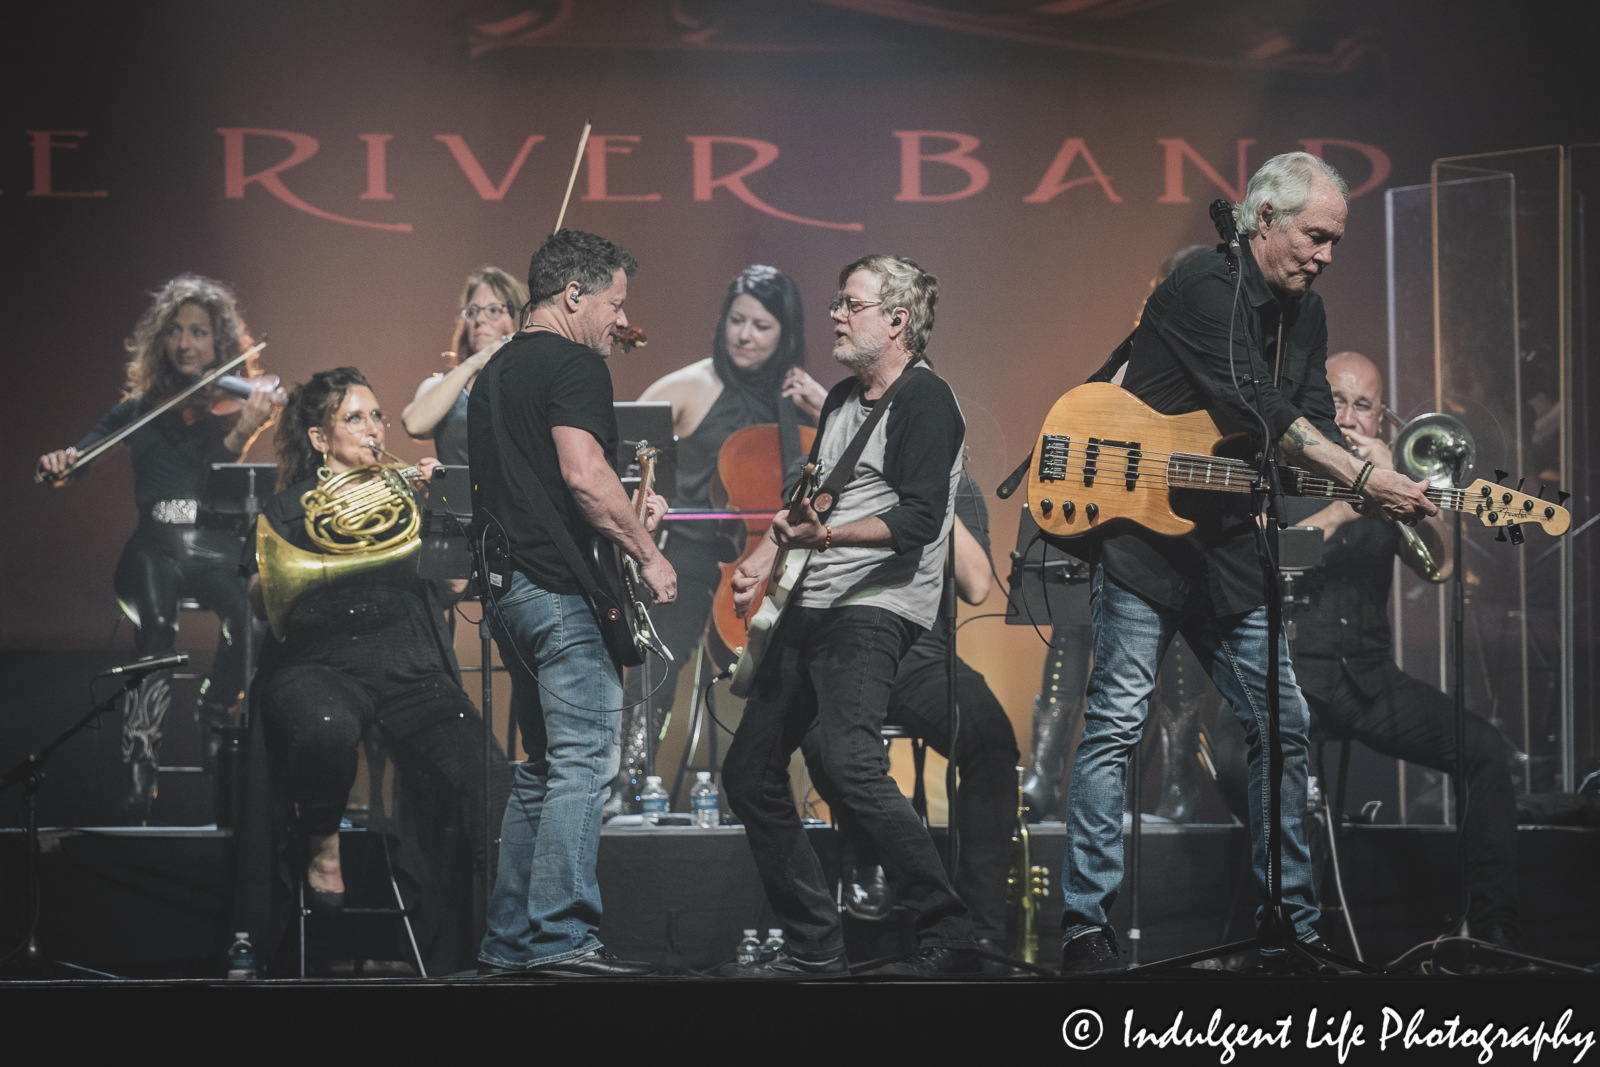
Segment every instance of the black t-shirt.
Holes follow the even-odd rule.
[[[180,411],[168,411],[124,440],[131,453],[136,503],[142,519],[148,516],[153,505],[162,500],[200,499],[212,463],[236,462],[238,455],[222,444],[234,425],[235,418],[206,414],[187,424]],[[114,406],[75,447],[80,453],[134,421],[142,414],[139,401],[130,398]]]
[[[562,476],[552,428],[565,425],[591,432],[609,462],[614,462],[619,434],[613,407],[613,389],[608,367],[599,352],[546,330],[520,331],[490,359],[474,385],[468,405],[468,435],[475,525],[496,522],[506,533],[514,566],[539,588],[563,594],[581,594],[582,586],[545,530],[545,517],[565,524],[582,553],[594,534]],[[510,444],[533,471],[556,509],[556,516],[539,517],[522,483],[524,475],[504,457],[491,420],[492,400],[498,394]]]

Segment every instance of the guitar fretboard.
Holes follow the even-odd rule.
[[[1168,458],[1166,471],[1168,488],[1186,488],[1245,493],[1250,492],[1256,481],[1255,470],[1241,460],[1196,454],[1174,453]]]

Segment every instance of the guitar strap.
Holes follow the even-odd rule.
[[[643,662],[642,656],[631,642],[615,631],[618,626],[625,628],[624,611],[611,594],[604,590],[585,561],[568,528],[558,518],[559,514],[537,474],[510,438],[505,426],[501,392],[502,367],[489,392],[492,426],[502,459],[513,486],[529,499],[535,516],[547,535],[556,546],[568,568],[583,589],[609,650],[624,666],[635,666]]]
[[[1120,368],[1124,366],[1131,357],[1134,339],[1137,331],[1137,326],[1112,353],[1099,369],[1086,379],[1085,384],[1097,382],[1110,382]],[[1021,483],[1033,459],[1033,451],[1028,455],[1008,477],[1001,483],[995,492],[1000,499],[1009,499]]]
[[[875,428],[885,415],[893,400],[906,383],[916,377],[933,372],[924,367],[907,368],[874,404],[871,411],[842,454],[824,483],[812,497],[812,505],[822,523],[827,523],[827,517],[836,509],[839,495],[854,475],[856,466]],[[820,425],[811,450],[809,461],[813,464],[817,463],[823,438],[823,431]]]

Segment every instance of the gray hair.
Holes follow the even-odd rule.
[[[856,271],[864,270],[877,275],[880,281],[881,312],[886,314],[899,307],[906,308],[908,318],[903,335],[903,344],[914,357],[924,357],[927,342],[933,328],[938,294],[938,279],[907,258],[881,254],[870,254],[855,261],[841,269],[839,282],[841,289]]]
[[[1234,215],[1237,228],[1242,236],[1251,236],[1257,232],[1257,217],[1263,204],[1270,202],[1273,208],[1272,225],[1282,226],[1303,210],[1308,200],[1313,180],[1319,175],[1331,181],[1348,205],[1348,184],[1336,170],[1320,158],[1307,152],[1300,151],[1281,154],[1266,161],[1249,180],[1242,203],[1235,206]]]

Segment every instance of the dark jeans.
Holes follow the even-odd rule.
[[[1333,740],[1357,740],[1381,754],[1452,774],[1455,769],[1455,720],[1453,699],[1389,663],[1385,666],[1386,687],[1375,699],[1367,699],[1347,678],[1332,686],[1303,689],[1311,710],[1313,736]],[[1517,929],[1518,905],[1515,798],[1508,762],[1508,749],[1497,728],[1471,712],[1466,716],[1464,769],[1468,794],[1464,827],[1469,899],[1468,917],[1471,927],[1478,931],[1496,925]]]
[[[436,684],[395,697],[378,693],[342,671],[321,664],[297,664],[276,669],[262,679],[261,705],[270,758],[288,798],[298,809],[296,831],[319,836],[337,832],[358,769],[357,746],[366,730],[379,729],[397,764],[406,771],[431,776],[445,784],[457,799],[464,835],[480,873],[488,874],[484,844],[484,740],[482,719],[468,697],[448,676],[440,675]],[[498,826],[510,788],[510,772],[502,750],[495,743],[490,759],[488,788],[493,826]]]
[[[956,691],[959,710],[959,741],[954,752],[960,780],[957,808],[960,851],[954,885],[971,913],[975,936],[1004,943],[1006,932],[1006,901],[1012,833],[1016,822],[1018,748],[1012,724],[982,675],[958,659],[956,665]],[[950,758],[945,659],[918,649],[902,660],[891,695],[886,721],[921,738],[940,755]],[[808,732],[802,746],[817,791],[832,809],[840,804],[840,791],[822,766],[820,723]],[[853,819],[842,821],[859,865],[870,866],[880,863],[875,847]]]
[[[789,761],[815,722],[815,764],[836,787],[840,806],[874,845],[886,871],[901,891],[900,903],[912,911],[914,932],[923,946],[968,946],[973,936],[968,911],[946,877],[937,850],[910,803],[890,777],[881,733],[898,664],[921,629],[887,610],[867,607],[820,609],[791,607],[781,622],[754,686],[722,771],[730,806],[743,822],[764,888],[795,955],[816,960],[842,954],[844,944],[839,912],[820,863],[805,835],[790,786]]]

